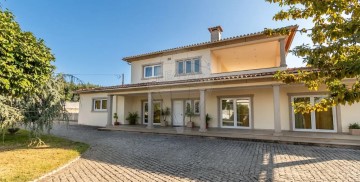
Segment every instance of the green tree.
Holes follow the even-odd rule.
[[[3,143],[4,141],[5,133],[7,129],[8,128],[12,127],[20,121],[22,121],[23,117],[21,110],[16,107],[12,107],[13,102],[14,101],[0,95],[0,130],[2,134]]]
[[[0,8],[0,93],[5,96],[18,97],[29,93],[33,93],[39,90],[40,86],[46,83],[54,69],[54,67],[51,63],[55,59],[49,48],[44,43],[43,39],[38,39],[30,32],[22,31],[18,23],[14,19],[14,15],[8,11],[2,11]]]
[[[35,37],[31,32],[22,31],[18,23],[14,19],[14,15],[8,11],[4,11],[0,9],[0,126],[2,134],[4,135],[7,128],[12,127],[17,123],[21,122],[23,118],[23,113],[18,100],[27,95],[40,91],[41,86],[47,82],[55,67],[50,63],[55,59],[49,48],[45,46],[44,41]]]
[[[296,74],[291,74],[287,71],[279,72],[275,77],[286,83],[302,83],[311,90],[317,90],[321,85],[325,85],[327,90],[330,92],[329,96],[313,106],[303,102],[295,104],[295,112],[300,112],[304,113],[316,110],[321,111],[338,104],[352,104],[360,101],[360,43],[360,6],[358,0],[266,0],[267,2],[276,3],[281,7],[285,7],[288,9],[276,13],[273,19],[277,21],[293,19],[293,20],[302,19],[311,19],[313,23],[313,27],[309,29],[301,28],[297,31],[308,35],[312,41],[312,45],[302,45],[295,47],[292,51],[293,55],[303,58],[303,62],[312,69],[300,71]],[[285,28],[276,30],[268,29],[264,30],[268,35],[285,34],[291,33]],[[352,79],[351,83],[345,83],[343,79]]]
[[[65,99],[64,89],[65,83],[62,75],[58,75],[50,78],[47,83],[40,88],[41,91],[35,93],[24,98],[23,104],[24,114],[24,123],[30,130],[33,137],[38,137],[45,131],[49,132],[53,125],[53,121],[61,117],[65,117],[66,121],[66,111],[64,107]]]

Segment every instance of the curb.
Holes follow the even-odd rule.
[[[63,169],[67,167],[78,160],[83,156],[81,155],[79,156],[67,163],[61,166],[46,174],[34,180],[33,181],[33,182],[37,182],[46,178],[47,177],[48,177]]]

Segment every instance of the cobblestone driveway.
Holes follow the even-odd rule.
[[[44,179],[44,181],[360,181],[360,151],[348,149],[315,147],[311,146],[291,145],[255,142],[226,140],[195,137],[172,136],[119,132],[98,131],[94,128],[81,126],[70,126],[66,130],[64,125],[55,129],[52,133],[74,140],[88,143],[92,146],[80,159],[51,176]]]

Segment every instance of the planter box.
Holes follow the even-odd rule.
[[[353,135],[359,135],[360,137],[360,129],[349,129],[350,134]]]

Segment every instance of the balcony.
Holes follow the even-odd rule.
[[[259,43],[245,44],[238,45],[225,47],[220,48],[211,50],[211,70],[212,74],[226,73],[233,72],[245,72],[257,70],[277,69],[280,68],[281,63],[280,42],[279,40],[273,40],[271,41],[263,42]]]

